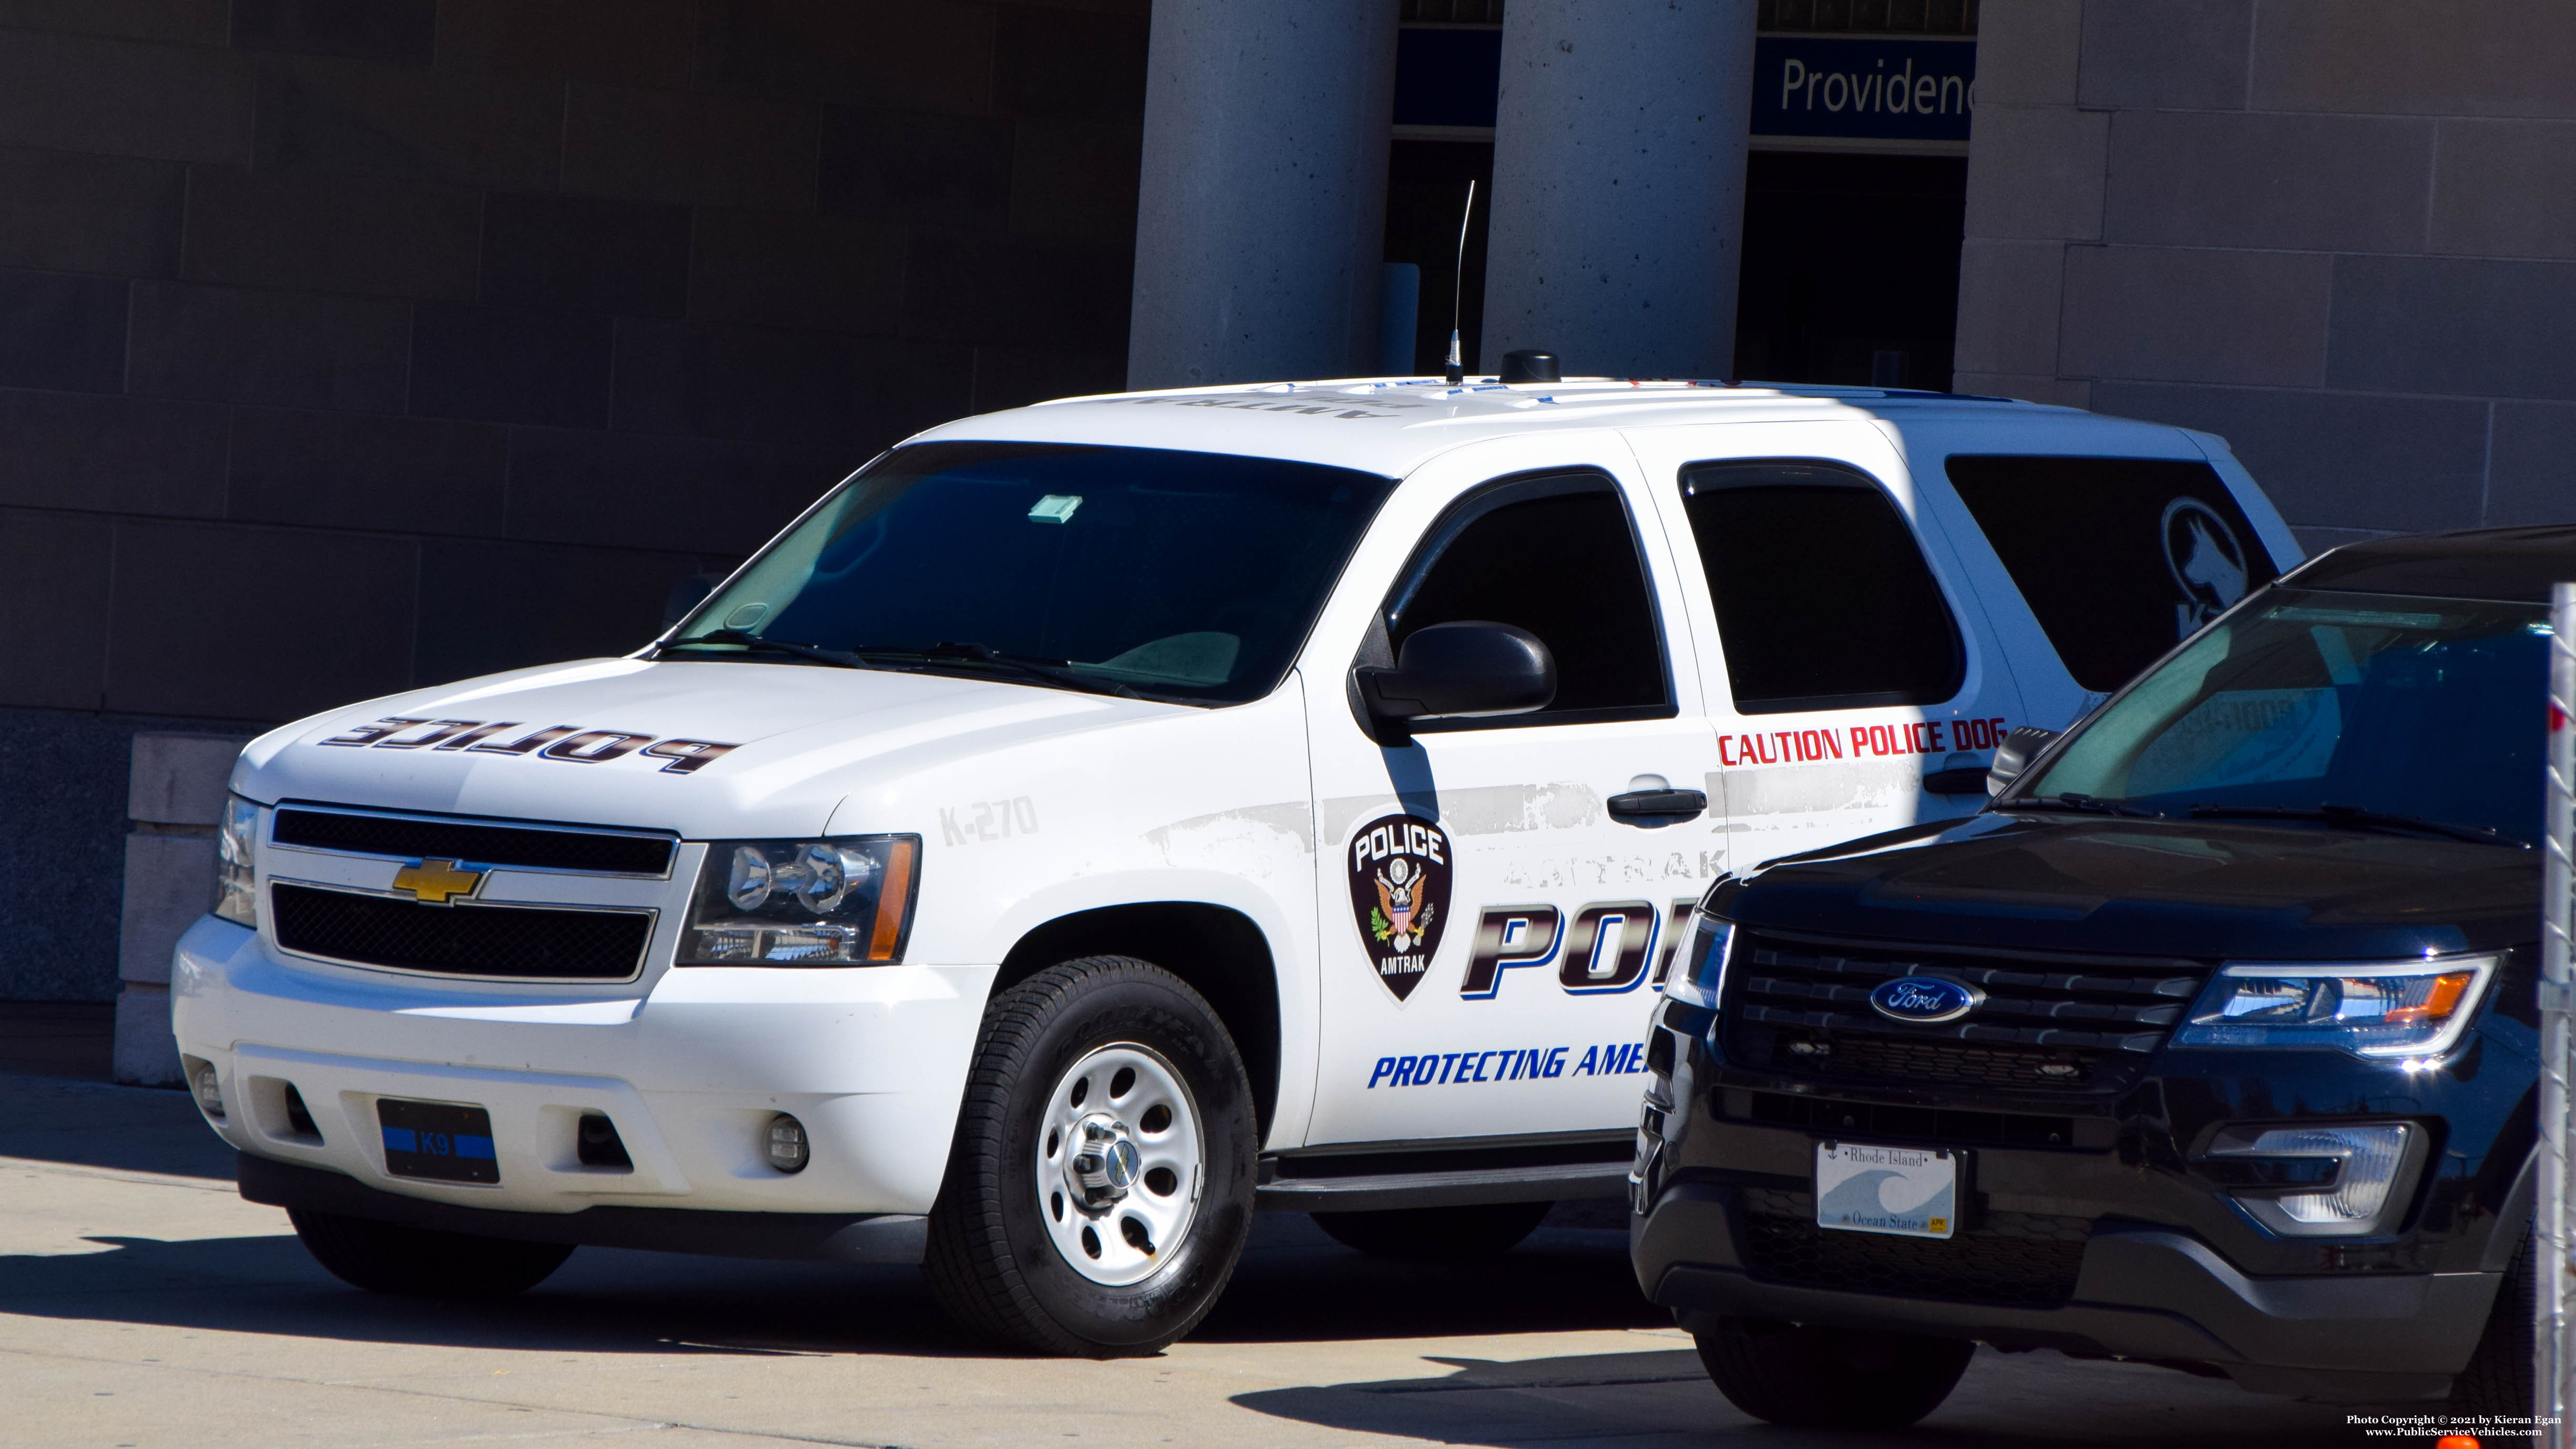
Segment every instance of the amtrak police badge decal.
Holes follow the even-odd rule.
[[[1402,814],[1383,817],[1359,828],[1349,845],[1348,868],[1354,915],[1365,951],[1380,980],[1399,1002],[1406,1000],[1422,980],[1435,955],[1448,913],[1451,882],[1451,841],[1437,824]]]

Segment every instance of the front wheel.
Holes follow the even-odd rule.
[[[1712,1332],[1695,1335],[1700,1356],[1714,1384],[1736,1408],[1756,1418],[1791,1427],[1892,1430],[1909,1426],[1935,1410],[1956,1386],[1975,1351],[1973,1342],[1864,1330],[1812,1327],[1762,1320],[1726,1318]]]
[[[376,1220],[296,1209],[288,1216],[306,1250],[330,1273],[360,1289],[391,1296],[460,1299],[495,1299],[513,1296],[535,1286],[558,1268],[574,1251],[571,1245],[527,1242],[409,1227]]]
[[[987,1009],[947,1172],[930,1218],[925,1272],[944,1309],[972,1331],[1040,1351],[1093,1358],[1152,1354],[1187,1333],[1216,1302],[1242,1250],[1251,1224],[1257,1137],[1248,1078],[1223,1023],[1191,987],[1147,962],[1099,956],[1057,965],[998,994]]]

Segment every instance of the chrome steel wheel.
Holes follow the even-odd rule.
[[[1041,1217],[1060,1256],[1082,1277],[1107,1287],[1137,1283],[1154,1273],[1184,1241],[1194,1219],[1203,1186],[1206,1143],[1196,1105],[1181,1075],[1164,1056],[1141,1044],[1113,1043],[1092,1050],[1067,1071],[1050,1094],[1038,1135],[1035,1177]]]

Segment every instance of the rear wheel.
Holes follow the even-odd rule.
[[[289,1217],[306,1250],[335,1277],[367,1291],[393,1296],[456,1299],[497,1299],[516,1295],[542,1282],[573,1253],[573,1245],[525,1242],[409,1227],[377,1220],[293,1209]]]
[[[946,1176],[931,1215],[925,1271],[943,1307],[970,1330],[1039,1351],[1093,1357],[1154,1354],[1196,1326],[1227,1282],[1250,1230],[1257,1140],[1248,1079],[1222,1022],[1191,987],[1145,961],[1098,956],[1051,967],[997,995],[987,1010]]]
[[[1739,1411],[1784,1426],[1855,1429],[1895,1429],[1911,1425],[1938,1408],[1959,1381],[1975,1350],[1972,1342],[1862,1330],[1799,1326],[1774,1321],[1727,1318],[1712,1332],[1695,1335],[1700,1356],[1715,1386]]]
[[[2449,1403],[2462,1414],[2527,1415],[2534,1400],[2534,1339],[2537,1290],[2533,1231],[2526,1226],[2519,1249],[2501,1283],[2482,1334],[2466,1367],[2454,1380]]]
[[[1469,1261],[1496,1256],[1514,1247],[1531,1233],[1555,1205],[1549,1201],[1355,1212],[1313,1212],[1317,1226],[1342,1244],[1373,1256],[1414,1261],[1445,1262]]]

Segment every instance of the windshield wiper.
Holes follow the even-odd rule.
[[[2355,806],[2330,804],[2310,807],[2244,804],[2193,803],[2187,810],[2193,818],[2237,818],[2299,820],[2363,829],[2435,834],[2469,842],[2529,850],[2529,844],[2503,835],[2492,827],[2465,825],[2400,814],[2375,811]]]
[[[2171,818],[2163,813],[2079,793],[2067,792],[2051,797],[2038,796],[2011,799],[1998,803],[2000,809],[2026,809],[2063,810],[2131,817],[2161,819]]]
[[[1138,692],[1121,683],[1089,677],[1061,665],[998,651],[983,643],[942,641],[929,646],[860,646],[849,652],[859,659],[889,658],[937,663],[951,661],[987,664],[1059,686],[1087,692],[1112,694],[1129,698],[1143,698]]]
[[[804,643],[773,639],[729,628],[690,638],[671,641],[661,646],[662,650],[703,645],[734,646],[778,652],[851,668],[869,668],[867,661],[853,654]]]

